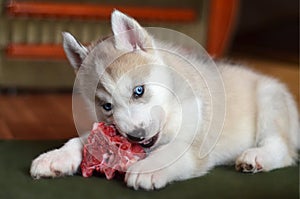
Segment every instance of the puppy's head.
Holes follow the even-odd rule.
[[[171,78],[165,67],[163,67],[163,61],[155,49],[155,41],[135,20],[118,11],[114,11],[111,18],[113,37],[101,41],[86,47],[79,43],[70,33],[63,33],[64,41],[63,45],[66,54],[71,64],[74,68],[76,72],[81,68],[94,68],[99,77],[99,81],[95,95],[95,104],[98,120],[113,123],[123,136],[134,142],[138,142],[145,147],[153,147],[159,145],[162,129],[166,120],[167,109],[169,100],[172,96],[170,90]]]

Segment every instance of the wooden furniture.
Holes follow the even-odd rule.
[[[72,87],[74,79],[74,75],[66,60],[61,44],[61,31],[68,31],[78,38],[81,42],[86,43],[97,39],[97,38],[111,34],[109,21],[110,15],[114,8],[118,9],[137,19],[143,26],[152,26],[170,28],[186,34],[194,39],[207,49],[210,54],[217,57],[223,54],[230,37],[233,21],[236,11],[237,0],[230,0],[226,1],[218,0],[187,0],[184,4],[172,0],[140,2],[136,0],[130,0],[123,4],[113,1],[101,2],[94,0],[83,1],[79,0],[65,0],[63,1],[55,0],[44,2],[40,1],[38,2],[27,0],[14,0],[8,1],[0,0],[1,5],[0,16],[0,62],[0,89],[8,87],[19,88],[42,89],[63,89]]]
[[[208,27],[207,37],[206,50],[214,57],[220,57],[225,54],[227,48],[230,43],[232,36],[233,31],[236,24],[237,17],[239,5],[239,0],[211,0]]]

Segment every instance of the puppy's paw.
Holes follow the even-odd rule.
[[[30,171],[32,177],[36,179],[38,179],[42,177],[56,177],[68,175],[73,175],[77,171],[82,159],[81,154],[76,151],[67,150],[61,149],[55,149],[57,150],[50,151],[46,153],[42,154],[34,160],[33,160]]]
[[[260,172],[264,170],[264,168],[262,164],[262,152],[257,148],[252,148],[254,149],[249,149],[247,150],[238,157],[236,161],[236,170],[244,172],[253,173],[255,173]]]
[[[125,182],[129,187],[133,187],[135,190],[140,189],[149,190],[164,188],[169,181],[167,168],[162,169],[158,168],[154,168],[156,167],[152,165],[154,164],[147,164],[148,161],[143,160],[141,161],[136,163],[129,168],[125,176]]]

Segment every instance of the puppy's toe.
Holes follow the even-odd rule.
[[[163,172],[157,172],[153,174],[152,177],[152,183],[153,189],[160,189],[166,186],[168,182],[167,179],[167,174]]]
[[[149,168],[148,163],[142,160],[142,161],[138,162],[130,167],[127,172],[125,176],[125,182],[129,187],[133,187],[135,190],[140,189],[148,190],[159,189],[165,187],[168,181],[167,178],[167,170],[157,170],[159,169],[154,170]],[[146,163],[148,164],[143,164]]]
[[[240,156],[237,158],[236,163],[236,170],[243,172],[252,173],[256,173],[262,171],[263,171],[263,167],[261,163],[260,153],[259,149],[257,149],[253,148],[255,149],[250,149],[246,151]]]
[[[139,174],[127,172],[125,176],[125,182],[129,188],[130,187],[131,187],[135,189],[138,189],[136,182],[138,175]]]
[[[55,150],[42,154],[33,161],[31,167],[30,172],[32,177],[36,179],[38,179],[44,177],[57,177],[66,175],[70,175],[74,174],[77,170],[80,164],[81,160],[81,154],[72,154],[71,152],[62,150]]]
[[[50,153],[44,153],[35,159],[32,163],[30,171],[32,177],[36,179],[38,179],[42,177],[54,177],[55,175],[51,169],[50,170],[51,160],[51,155],[48,154]],[[52,151],[52,153],[55,153],[55,151]]]
[[[152,175],[154,174],[149,173],[145,173],[143,174],[139,174],[136,182],[136,188],[141,188],[145,190],[153,190],[154,188],[153,183],[155,182],[152,182]]]

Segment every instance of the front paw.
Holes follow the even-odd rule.
[[[125,182],[129,187],[133,187],[135,190],[140,189],[150,190],[164,188],[169,181],[168,178],[168,172],[167,168],[161,168],[157,167],[152,163],[153,164],[148,164],[149,161],[141,160],[130,167],[127,172],[125,176]]]
[[[33,178],[38,179],[42,177],[57,177],[61,176],[72,175],[77,172],[79,166],[81,162],[81,153],[78,154],[78,152],[68,150],[56,149],[57,150],[50,151],[46,153],[42,154],[33,161],[31,166],[30,173]]]
[[[264,159],[262,155],[263,155],[261,149],[257,148],[251,148],[253,149],[249,149],[244,152],[237,158],[236,163],[236,170],[248,173],[255,173],[259,172],[264,171],[264,168],[262,160]]]

